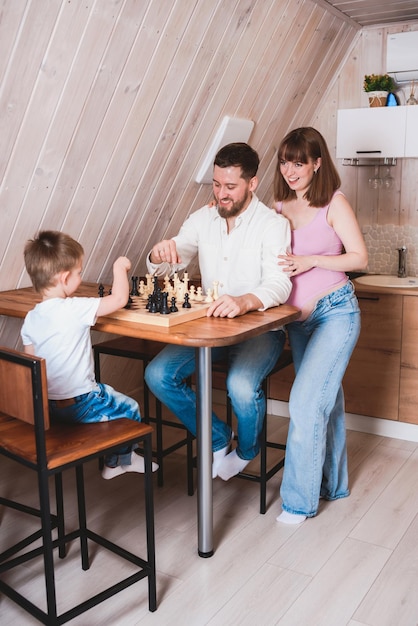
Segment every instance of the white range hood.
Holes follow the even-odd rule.
[[[392,75],[398,84],[407,83],[414,81],[418,82],[418,31],[413,31],[388,34],[387,39],[387,57],[386,70],[388,74]]]

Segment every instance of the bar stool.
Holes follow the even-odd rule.
[[[161,402],[155,398],[155,416],[150,415],[150,391],[143,378],[144,402],[143,421],[147,423],[155,423],[156,442],[152,454],[159,466],[157,473],[157,486],[163,486],[164,480],[164,460],[166,456],[183,447],[187,446],[187,481],[188,495],[193,495],[194,491],[193,480],[193,437],[181,422],[163,417]],[[101,373],[100,364],[100,355],[102,354],[139,360],[143,361],[143,372],[147,365],[163,348],[164,344],[154,341],[128,337],[119,337],[93,345],[96,381],[100,382]],[[185,437],[164,448],[163,431],[164,426],[185,431]]]
[[[260,437],[260,466],[258,474],[254,474],[244,471],[239,473],[236,477],[260,483],[260,514],[265,514],[267,509],[266,504],[266,498],[267,482],[279,471],[283,468],[285,461],[285,455],[281,454],[279,458],[270,469],[267,469],[267,453],[269,448],[279,450],[284,452],[287,449],[285,444],[269,441],[267,437],[267,421],[268,417],[266,412]],[[275,365],[267,377],[263,381],[262,388],[266,398],[267,394],[269,377],[293,363],[291,350],[286,348],[282,353]],[[228,370],[228,365],[226,361],[213,363],[213,371],[226,375]],[[227,418],[227,422],[231,427],[232,423],[232,406],[229,398],[227,394]]]

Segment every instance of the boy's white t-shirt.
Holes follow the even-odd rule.
[[[52,298],[39,303],[26,316],[21,331],[22,340],[24,345],[33,345],[36,356],[43,357],[46,361],[49,399],[68,399],[91,391],[96,386],[90,331],[96,320],[97,310],[100,302],[99,298],[68,297],[70,298]]]

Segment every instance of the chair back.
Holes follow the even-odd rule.
[[[17,419],[33,425],[38,421],[38,425],[45,429],[49,429],[49,418],[47,384],[46,363],[44,359],[7,348],[0,347],[0,414],[3,419],[9,417]]]

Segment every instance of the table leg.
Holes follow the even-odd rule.
[[[198,501],[198,555],[204,558],[213,556],[213,509],[212,486],[212,378],[211,347],[198,347],[196,351],[196,365],[197,383],[196,387],[197,401],[197,451],[198,485],[197,497]]]

